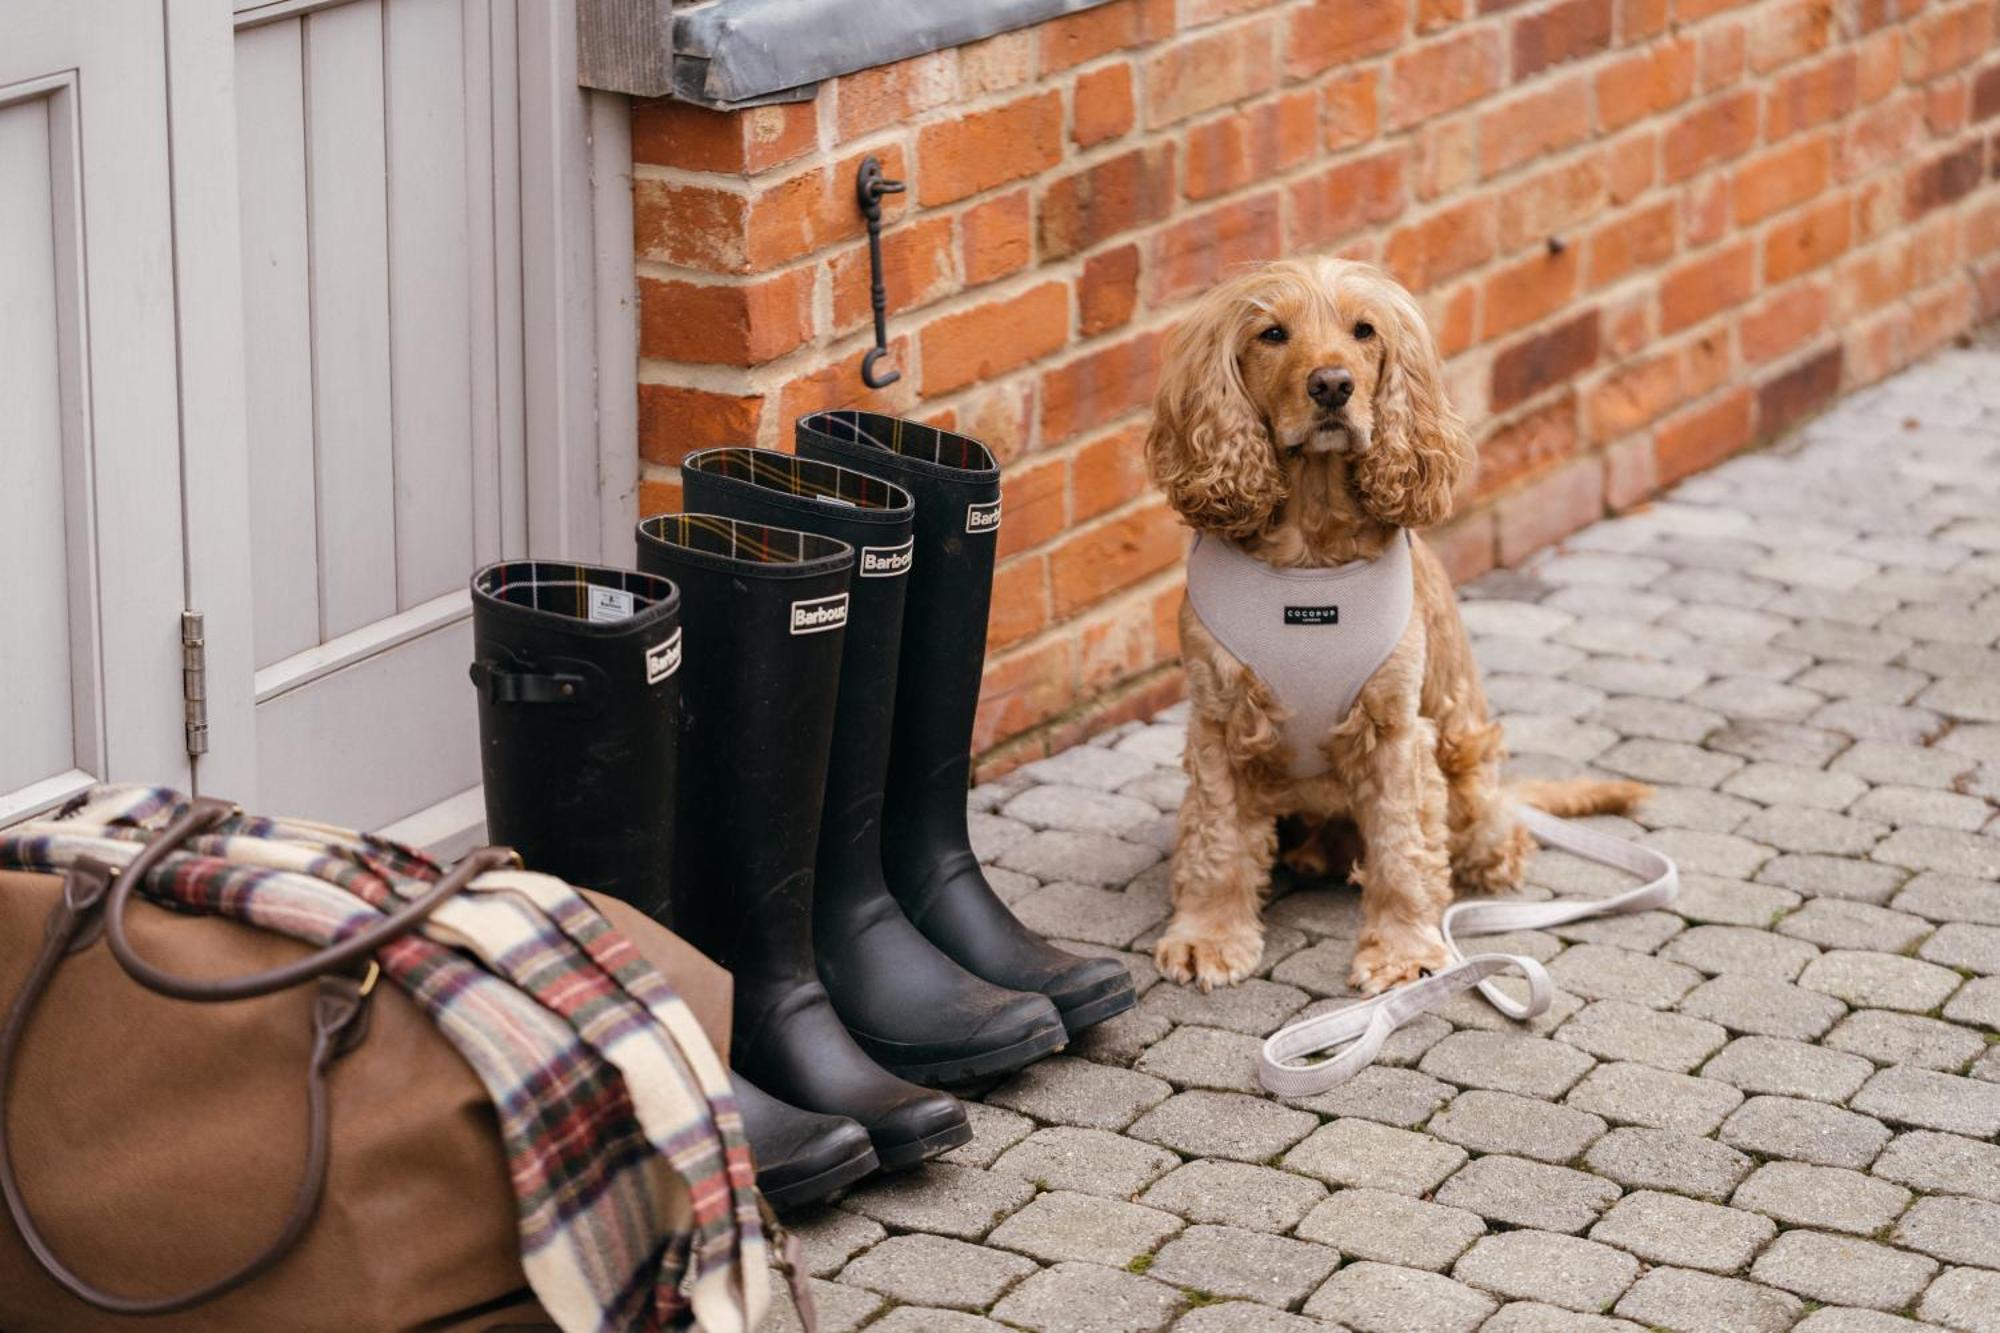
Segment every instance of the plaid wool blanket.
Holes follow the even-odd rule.
[[[440,907],[423,928],[379,952],[380,967],[433,1021],[476,1073],[495,1104],[516,1200],[523,1267],[538,1299],[566,1333],[699,1327],[727,1333],[754,1328],[768,1305],[767,1253],[747,1144],[725,1070],[692,1015],[661,975],[576,892],[558,879],[521,870],[486,873]],[[181,910],[222,915],[323,947],[355,934],[441,878],[442,867],[414,849],[366,834],[298,821],[239,816],[167,857],[142,888],[150,901]],[[184,811],[188,798],[165,788],[100,786],[77,798],[57,816],[0,831],[0,868],[59,873],[85,854],[117,867],[129,863],[148,837]]]

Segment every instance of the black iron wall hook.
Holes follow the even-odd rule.
[[[861,368],[862,381],[869,389],[879,389],[900,380],[900,372],[893,369],[879,374],[876,363],[888,355],[886,321],[886,291],[884,283],[880,232],[882,221],[881,196],[903,192],[906,187],[904,182],[884,178],[879,160],[871,155],[863,159],[857,172],[856,190],[858,202],[867,223],[871,269],[871,297],[876,345],[865,354]]]

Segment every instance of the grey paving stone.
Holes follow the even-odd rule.
[[[1918,702],[1956,719],[1987,722],[2000,721],[2000,691],[1990,677],[1958,676],[1939,680],[1921,695]]]
[[[1295,1307],[1331,1273],[1341,1260],[1338,1252],[1323,1245],[1230,1226],[1192,1225],[1160,1249],[1148,1271],[1148,1275],[1179,1286],[1226,1297],[1240,1297],[1283,1308]]]
[[[1624,737],[1642,737],[1690,743],[1695,743],[1727,722],[1722,714],[1693,703],[1636,696],[1619,696],[1584,712],[1585,720]],[[1585,688],[1569,683],[1568,689]]]
[[[1483,1293],[1438,1274],[1367,1261],[1344,1266],[1305,1303],[1305,1314],[1331,1321],[1360,1333],[1469,1333],[1480,1326],[1499,1304]]]
[[[1900,1186],[1850,1170],[1788,1161],[1774,1161],[1764,1164],[1738,1187],[1730,1202],[1737,1208],[1762,1213],[1786,1224],[1874,1236],[1907,1206],[1912,1195]]]
[[[1625,740],[1595,758],[1596,765],[1609,771],[1645,781],[1713,789],[1744,765],[1743,759],[1716,753],[1686,743],[1648,739]]]
[[[930,1307],[909,1305],[896,1307],[869,1326],[876,1333],[1004,1333],[1005,1326],[980,1316]]]
[[[1661,623],[1680,629],[1700,639],[1710,639],[1722,642],[1767,643],[1792,623],[1784,616],[1733,605],[1696,602],[1681,607],[1663,617]]]
[[[1697,666],[1681,663],[1656,662],[1624,657],[1594,657],[1559,669],[1564,679],[1619,695],[1636,695],[1667,699],[1682,698],[1704,683],[1710,673]],[[1479,657],[1486,662],[1483,647]]]
[[[1958,1071],[1981,1053],[1984,1043],[1976,1032],[1932,1018],[1877,1010],[1860,1010],[1846,1017],[1825,1039],[1827,1046],[1861,1055],[1879,1064],[1911,1064],[1926,1068]]]
[[[1313,1207],[1328,1196],[1321,1183],[1275,1168],[1226,1161],[1197,1160],[1183,1165],[1148,1188],[1138,1201],[1197,1223],[1208,1223],[1281,1233],[1290,1231]]]
[[[1183,1307],[1185,1299],[1177,1289],[1145,1277],[1090,1263],[1063,1263],[1028,1277],[990,1312],[996,1320],[1041,1333],[1149,1333],[1166,1327]]]
[[[1040,881],[1028,875],[989,864],[982,867],[989,885],[1002,900],[1011,906],[1041,887]]]
[[[1032,1065],[986,1096],[989,1101],[1046,1122],[1079,1127],[1120,1130],[1171,1095],[1173,1089],[1165,1081],[1128,1070],[1113,1068],[1066,1056],[1055,1056]]]
[[[1152,804],[1131,797],[1085,787],[1050,784],[1030,787],[1001,807],[1000,814],[1034,828],[1049,828],[1120,835],[1158,816]]]
[[[1099,1064],[1129,1067],[1152,1045],[1166,1036],[1174,1028],[1172,1022],[1159,1014],[1132,1009],[1092,1026],[1074,1038],[1067,1049],[1069,1054]]]
[[[1694,872],[1747,880],[1774,855],[1773,848],[1733,834],[1681,829],[1663,829],[1647,832],[1637,841],[1666,853],[1680,865]]]
[[[1150,1048],[1132,1066],[1140,1072],[1164,1078],[1179,1088],[1191,1087],[1246,1092],[1258,1091],[1256,1064],[1261,1042],[1257,1037],[1189,1024],[1175,1029],[1167,1037]]]
[[[1874,788],[1851,808],[1854,815],[1897,827],[1915,825],[1971,831],[1981,828],[1991,816],[1991,806],[1978,797],[1927,788],[1887,785]]]
[[[1037,1130],[1003,1152],[991,1166],[993,1173],[1028,1180],[1042,1187],[1127,1200],[1180,1164],[1177,1156],[1163,1149],[1102,1130],[1060,1126]]]
[[[1853,1309],[1848,1307],[1823,1307],[1809,1314],[1806,1319],[1795,1326],[1797,1333],[1911,1333],[1920,1326],[1903,1317],[1878,1311]]]
[[[1670,786],[1659,786],[1632,816],[1647,828],[1684,828],[1726,833],[1734,830],[1757,808],[1755,804],[1742,798],[1697,788]]]
[[[1917,1312],[1924,1318],[1969,1333],[1993,1333],[2000,1328],[2000,1274],[1973,1268],[1953,1268],[1941,1275],[1925,1293]]]
[[[1312,1319],[1278,1311],[1266,1306],[1244,1301],[1226,1301],[1215,1304],[1196,1306],[1174,1324],[1175,1333],[1322,1333],[1328,1326]]]
[[[1554,755],[1579,762],[1587,762],[1617,741],[1619,735],[1608,728],[1584,723],[1563,716],[1505,715],[1500,719],[1509,753]]]
[[[1993,894],[1989,882],[1962,876],[1925,873],[1910,879],[1892,904],[1897,909],[1938,922],[1958,921],[2000,926],[2000,897]]]
[[[1794,723],[1758,720],[1742,720],[1712,735],[1704,742],[1713,750],[1752,761],[1765,761],[1809,766],[1823,766],[1856,742],[1838,733]]]
[[[1909,825],[1896,830],[1875,847],[1871,855],[1877,861],[1916,870],[1930,870],[1991,881],[2000,878],[2000,840],[1954,830]]]
[[[1981,1026],[1992,1031],[2000,1031],[2000,978],[1986,976],[1966,982],[1943,1008],[1943,1017],[1954,1022]]]
[[[1827,1032],[1846,1010],[1835,998],[1768,978],[1742,974],[1728,974],[1708,980],[1685,997],[1679,1005],[1680,1012],[1713,1021],[1735,1032],[1813,1040]]]
[[[1212,1157],[1251,1162],[1269,1162],[1312,1132],[1317,1122],[1311,1114],[1277,1104],[1263,1098],[1235,1093],[1195,1090],[1177,1094],[1145,1114],[1130,1127],[1130,1136],[1167,1147],[1190,1157]]]
[[[1898,1220],[1891,1239],[1902,1248],[1920,1251],[1947,1262],[2000,1270],[2000,1205],[1970,1198],[1933,1197],[1920,1199]]]
[[[1584,1161],[1592,1171],[1629,1188],[1677,1192],[1715,1202],[1723,1202],[1752,1167],[1751,1159],[1715,1140],[1672,1131],[1627,1127],[1613,1130],[1591,1148]]]
[[[1813,899],[1777,923],[1779,933],[1828,949],[1869,950],[1903,953],[1932,933],[1934,927],[1923,918],[1870,904],[1831,898]]]
[[[1488,671],[1533,674],[1559,675],[1587,659],[1588,655],[1579,649],[1550,640],[1530,638],[1518,635],[1482,636],[1476,643],[1476,656],[1483,669]]]
[[[894,1229],[932,1232],[965,1240],[979,1240],[1010,1214],[1028,1202],[1036,1192],[1030,1183],[971,1168],[932,1162],[922,1172],[876,1177],[851,1192],[842,1206]]]
[[[1641,1063],[1623,1062],[1600,1065],[1568,1094],[1566,1103],[1605,1118],[1614,1124],[1657,1128],[1697,1135],[1709,1134],[1742,1102],[1744,1094],[1736,1088],[1709,1078],[1669,1072]]]
[[[1479,1090],[1463,1093],[1430,1121],[1427,1131],[1436,1137],[1481,1153],[1504,1153],[1557,1163],[1570,1161],[1609,1129],[1605,1121],[1590,1113],[1505,1092]]]
[[[1463,1167],[1436,1192],[1435,1202],[1478,1214],[1496,1223],[1570,1233],[1580,1233],[1617,1199],[1621,1191],[1613,1182],[1580,1170],[1496,1154],[1478,1158]]]
[[[1184,1226],[1181,1219],[1161,1210],[1068,1191],[1054,1191],[1042,1194],[1001,1223],[988,1238],[988,1244],[1019,1252],[1049,1263],[1080,1261],[1120,1267],[1154,1250]]]
[[[1689,702],[1731,717],[1788,721],[1801,721],[1825,702],[1825,697],[1815,692],[1764,678],[1745,676],[1725,678],[1711,682],[1687,697]]]
[[[1702,1078],[1731,1084],[1750,1094],[1773,1094],[1843,1104],[1874,1073],[1871,1063],[1859,1056],[1777,1038],[1747,1036],[1736,1039],[1702,1068]]]
[[[1675,656],[1697,643],[1692,636],[1681,631],[1641,620],[1605,615],[1577,622],[1557,635],[1558,641],[1591,653],[1614,653],[1660,660]]]
[[[1585,1313],[1606,1312],[1638,1275],[1640,1263],[1631,1255],[1582,1238],[1537,1231],[1521,1230],[1486,1236],[1477,1242],[1456,1264],[1452,1276],[1473,1286],[1513,1298],[1534,1300]]]
[[[1882,1008],[1922,1014],[1937,1008],[1958,989],[1963,979],[1950,969],[1893,954],[1859,951],[1834,951],[1817,958],[1798,978],[1801,987],[1837,997],[1855,1007]]]
[[[1939,1132],[1918,1130],[1904,1133],[1890,1143],[1871,1168],[1872,1174],[1929,1193],[1969,1195],[2000,1204],[2000,1146]]]
[[[1721,925],[1704,925],[1688,930],[1670,941],[1662,951],[1662,956],[1691,966],[1706,974],[1749,973],[1791,982],[1820,953],[1817,947],[1804,941],[1776,935],[1767,930]]]
[[[1895,1125],[1930,1129],[1989,1139],[2000,1133],[2000,1085],[1910,1066],[1892,1066],[1877,1072],[1851,1101],[1852,1107]]]
[[[1024,1116],[976,1101],[966,1103],[965,1108],[974,1134],[971,1141],[943,1155],[939,1160],[957,1165],[982,1168],[991,1166],[994,1160],[1035,1128],[1033,1121]]]
[[[1436,1271],[1444,1270],[1487,1229],[1478,1215],[1461,1209],[1417,1200],[1396,1193],[1364,1189],[1343,1190],[1320,1203],[1297,1227],[1298,1236],[1334,1247],[1349,1259],[1362,1259]]]
[[[1354,994],[1348,980],[1356,945],[1352,937],[1323,939],[1291,954],[1273,968],[1271,979],[1318,997],[1350,996]]]
[[[1946,966],[1991,975],[2000,972],[2000,928],[1953,922],[1940,927],[1918,950],[1918,957]]]
[[[1790,1327],[1806,1307],[1796,1296],[1746,1281],[1671,1267],[1658,1267],[1645,1274],[1616,1305],[1616,1313],[1658,1329],[1666,1329],[1681,1333],[1710,1333],[1724,1328],[1732,1333],[1775,1333]]]
[[[1812,656],[1803,652],[1767,645],[1695,641],[1673,653],[1672,661],[1697,666],[1716,677],[1756,677],[1779,681],[1791,679],[1813,663]]]
[[[1152,724],[1140,727],[1118,741],[1112,748],[1122,753],[1135,755],[1162,766],[1179,767],[1185,746],[1186,726],[1162,722],[1156,719]]]
[[[1669,1193],[1642,1191],[1626,1195],[1590,1230],[1591,1239],[1626,1251],[1649,1263],[1668,1264],[1725,1274],[1738,1273],[1776,1232],[1776,1225],[1766,1217]]]
[[[1155,766],[1152,758],[1093,746],[1076,746],[1048,758],[1024,765],[1019,772],[1020,778],[1042,784],[1079,786],[1112,792],[1127,782],[1150,773]]]
[[[861,1326],[883,1307],[884,1299],[870,1291],[809,1277],[808,1284],[814,1304],[820,1333],[846,1333]],[[769,1282],[772,1296],[770,1310],[759,1328],[762,1333],[802,1333],[803,1328],[786,1282],[774,1271]]]
[[[1668,1008],[1702,981],[1699,973],[1683,965],[1609,946],[1581,944],[1562,952],[1549,966],[1550,976],[1565,990],[1585,999],[1626,1001],[1654,1008]]]
[[[1557,1030],[1556,1039],[1602,1059],[1632,1061],[1679,1074],[1691,1071],[1729,1039],[1725,1030],[1717,1024],[1684,1015],[1662,1012],[1623,1000],[1601,1000],[1588,1005]],[[1720,927],[1703,927],[1698,929],[1729,929]]]
[[[1892,704],[1906,703],[1928,684],[1931,678],[1922,671],[1910,667],[1848,663],[1829,663],[1812,668],[1795,679],[1797,685],[1835,698],[1849,698]]]
[[[1815,711],[1806,721],[1811,725],[1850,736],[1918,744],[1932,739],[1945,725],[1944,717],[1926,707],[1913,707],[1860,699],[1844,699],[1834,701]]]
[[[1506,1305],[1481,1327],[1483,1333],[1646,1333],[1640,1325],[1607,1316],[1585,1314],[1564,1310],[1538,1302],[1513,1302]]]
[[[1750,816],[1737,830],[1738,836],[1789,852],[1816,853],[1846,856],[1858,856],[1866,853],[1890,831],[1886,825],[1820,809],[1803,806],[1774,805]]]
[[[820,1207],[787,1216],[787,1228],[799,1239],[806,1271],[814,1277],[832,1277],[849,1259],[883,1239],[888,1234],[884,1228],[868,1218],[834,1207]]]
[[[1149,993],[1139,1007],[1174,1022],[1198,1024],[1263,1037],[1276,1030],[1304,1006],[1310,997],[1299,988],[1253,977],[1233,986],[1219,988],[1207,994],[1191,986],[1164,985]],[[1295,955],[1279,965],[1281,971],[1299,955]]]
[[[842,1283],[865,1288],[905,1304],[919,1304],[975,1312],[991,1306],[1013,1285],[1038,1268],[1035,1263],[1016,1254],[928,1234],[915,1233],[888,1238],[848,1265],[841,1275]]]
[[[1773,763],[1754,763],[1731,775],[1720,787],[1723,792],[1773,806],[1811,807],[1831,811],[1843,811],[1864,795],[1869,788],[1863,778],[1852,773]]]
[[[1498,635],[1515,635],[1538,639],[1552,636],[1574,623],[1576,617],[1572,614],[1532,602],[1501,599],[1470,601],[1461,608],[1462,620],[1469,634],[1475,637]]]
[[[1339,1117],[1354,1116],[1410,1129],[1425,1122],[1458,1092],[1456,1088],[1413,1070],[1376,1064],[1364,1069],[1344,1083],[1316,1096],[1291,1100],[1290,1104],[1327,1116]]]
[[[1543,1098],[1556,1098],[1576,1083],[1595,1064],[1588,1054],[1571,1046],[1517,1032],[1460,1031],[1445,1038],[1427,1051],[1418,1067],[1421,1072],[1467,1087],[1499,1090]]]
[[[1141,871],[1161,860],[1161,850],[1103,834],[1044,829],[1012,846],[997,857],[998,864],[1047,882],[1065,882],[1083,885],[1123,886]],[[1065,753],[1078,753],[1083,747]]]
[[[968,814],[968,830],[972,849],[982,861],[993,859],[1032,836],[1032,830],[1027,825],[989,813],[985,814],[973,812]]]
[[[1765,926],[1801,903],[1801,895],[1790,890],[1759,883],[1749,883],[1694,873],[1684,873],[1681,877],[1681,895],[1673,904],[1673,911],[1691,921],[1730,924]]]
[[[1544,676],[1493,674],[1485,677],[1484,682],[1490,705],[1498,713],[1537,714],[1578,718],[1588,715],[1605,703],[1606,695],[1601,691],[1588,686]]]
[[[1723,1142],[1763,1156],[1811,1162],[1821,1165],[1861,1168],[1873,1161],[1890,1139],[1892,1131],[1873,1118],[1814,1101],[1774,1096],[1753,1096],[1726,1121],[1718,1134]]]
[[[1829,897],[1880,905],[1892,899],[1909,876],[1906,870],[1865,861],[1815,854],[1784,854],[1766,863],[1758,873],[1759,881],[1776,884],[1816,897]]]
[[[1468,1160],[1465,1150],[1423,1134],[1352,1118],[1337,1120],[1318,1128],[1283,1157],[1282,1166],[1337,1186],[1377,1188],[1417,1196],[1428,1194]]]
[[[1152,927],[1167,919],[1169,909],[1165,901],[1155,895],[1057,882],[1030,893],[1010,906],[1018,918],[1031,930],[1043,936],[1084,941],[1119,948],[1126,947]]]
[[[1900,785],[1950,790],[1955,780],[1973,768],[1974,761],[1964,756],[1926,747],[1890,742],[1863,740],[1857,742],[1833,761],[1832,768],[1872,783]]]
[[[1901,1310],[1912,1303],[1939,1268],[1935,1261],[1860,1239],[1797,1229],[1780,1235],[1757,1259],[1751,1271],[1755,1279],[1817,1301],[1882,1310]]]

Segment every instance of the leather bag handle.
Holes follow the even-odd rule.
[[[122,915],[132,890],[178,845],[234,815],[235,806],[198,797],[180,817],[149,842],[122,872],[83,857],[64,874],[61,897],[50,915],[42,948],[0,1028],[0,1198],[32,1255],[50,1278],[83,1302],[115,1315],[144,1316],[174,1313],[212,1301],[267,1272],[294,1249],[316,1215],[324,1187],[329,1155],[330,1125],[327,1073],[333,1063],[359,1045],[365,1034],[369,997],[380,973],[371,962],[365,980],[338,970],[416,928],[439,905],[484,870],[517,861],[511,850],[484,848],[467,855],[429,891],[364,933],[286,966],[245,977],[215,982],[190,980],[166,973],[138,958],[124,934]],[[260,1252],[228,1274],[183,1292],[161,1297],[128,1297],[100,1288],[68,1268],[37,1228],[18,1180],[9,1139],[7,1109],[18,1047],[36,1007],[64,957],[91,942],[101,909],[117,961],[141,984],[174,998],[210,1002],[249,998],[313,981],[318,989],[312,1011],[313,1041],[307,1069],[307,1154],[292,1206],[276,1237]]]

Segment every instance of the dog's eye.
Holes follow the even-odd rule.
[[[1356,324],[1352,330],[1354,338],[1364,341],[1371,339],[1375,332],[1373,325],[1364,321]]]
[[[1271,344],[1281,344],[1288,341],[1288,332],[1282,325],[1274,325],[1261,332],[1258,336],[1259,340]]]

